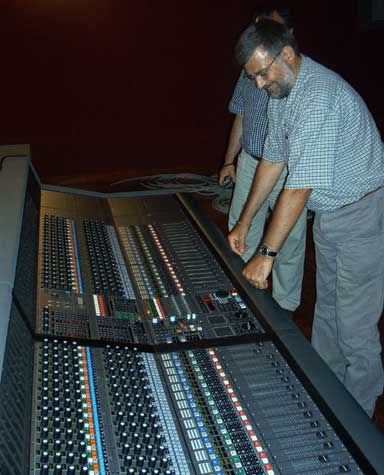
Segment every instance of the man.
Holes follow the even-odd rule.
[[[315,211],[314,234],[317,271],[317,298],[312,333],[312,342],[314,347],[368,414],[372,417],[377,396],[381,394],[384,380],[381,359],[381,346],[377,325],[383,306],[384,258],[384,148],[373,119],[361,97],[340,76],[308,58],[301,55],[294,37],[285,27],[271,21],[265,20],[255,25],[251,25],[241,36],[237,46],[237,56],[247,75],[269,94],[269,128],[263,156],[256,173],[250,194],[239,221],[228,237],[232,250],[242,256],[245,249],[245,239],[249,224],[287,165],[288,175],[260,247],[244,269],[244,276],[257,288],[265,288],[275,259],[305,206]]]
[[[241,74],[230,102],[229,109],[235,115],[223,166],[219,174],[219,182],[222,186],[228,176],[236,183],[230,209],[228,226],[230,230],[236,225],[251,187],[254,175],[263,152],[263,148],[267,130],[267,114],[268,96],[267,92],[261,89],[257,89],[254,83]],[[306,211],[304,210],[277,258],[273,271],[273,296],[280,306],[293,312],[300,305],[305,252],[306,226]],[[247,236],[247,247],[242,257],[246,263],[254,254],[262,238],[266,219],[269,209],[273,209],[280,191],[285,181],[286,171],[285,171],[251,222]],[[265,17],[291,26],[288,8],[277,2],[268,2],[268,6],[259,10],[256,22]],[[236,172],[234,162],[240,151]]]

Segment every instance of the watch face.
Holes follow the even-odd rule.
[[[271,250],[265,247],[261,246],[260,245],[257,249],[258,252],[264,256],[273,257],[275,257],[277,254],[277,252]]]
[[[266,256],[267,254],[267,248],[266,248],[262,246],[261,245],[258,249],[258,252],[263,255]]]

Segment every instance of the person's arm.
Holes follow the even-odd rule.
[[[277,252],[281,249],[290,232],[296,223],[306,205],[312,189],[283,189],[280,194],[263,239],[260,245],[272,251]],[[267,279],[271,271],[273,265],[274,257],[265,256],[257,252],[247,264],[243,271],[244,277],[257,288],[265,289],[268,285]]]
[[[241,142],[240,142],[243,130],[242,126],[243,120],[242,116],[236,114],[233,123],[230,134],[227,148],[225,156],[224,163],[219,173],[219,184],[223,185],[225,178],[230,177],[235,183],[236,179],[235,166],[234,162],[241,148]]]
[[[239,255],[243,255],[247,248],[245,240],[251,221],[273,189],[285,166],[285,162],[269,162],[262,159],[257,167],[249,194],[237,224],[228,236],[228,240],[232,251]]]

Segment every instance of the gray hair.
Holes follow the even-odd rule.
[[[243,32],[240,36],[235,48],[235,56],[239,64],[243,66],[247,63],[257,47],[261,47],[272,57],[277,56],[286,45],[292,47],[297,56],[300,56],[299,48],[296,40],[290,30],[284,25],[272,20],[263,19],[255,23],[250,24]]]

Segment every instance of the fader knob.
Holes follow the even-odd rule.
[[[152,458],[151,456],[148,462],[148,464],[150,467],[154,467],[156,463],[156,458],[152,456]]]
[[[62,475],[62,466],[60,465],[56,465],[54,469],[54,475]]]
[[[59,451],[60,451],[61,447],[61,440],[59,439],[55,439],[54,444],[54,450]]]
[[[42,450],[44,450],[48,449],[48,439],[42,439],[41,442],[40,446]]]
[[[150,455],[153,453],[153,446],[151,445],[147,445],[146,450],[147,454]]]
[[[40,475],[49,475],[49,465],[45,464],[44,463],[41,467],[40,471]]]
[[[134,448],[134,453],[137,455],[141,453],[142,447],[140,444],[136,444]]]
[[[124,443],[123,448],[122,446],[122,450],[123,454],[128,454],[130,451],[131,447],[129,443]]]
[[[66,451],[68,452],[72,452],[72,451],[74,447],[73,441],[71,440],[67,440],[66,445]]]
[[[168,458],[162,458],[161,461],[161,465],[163,468],[167,468],[168,467],[170,462]]]
[[[161,456],[165,454],[165,446],[161,445],[158,448],[158,454]]]
[[[124,415],[124,412],[120,411],[117,414],[116,418],[118,422],[119,420],[119,422],[123,419]]]

